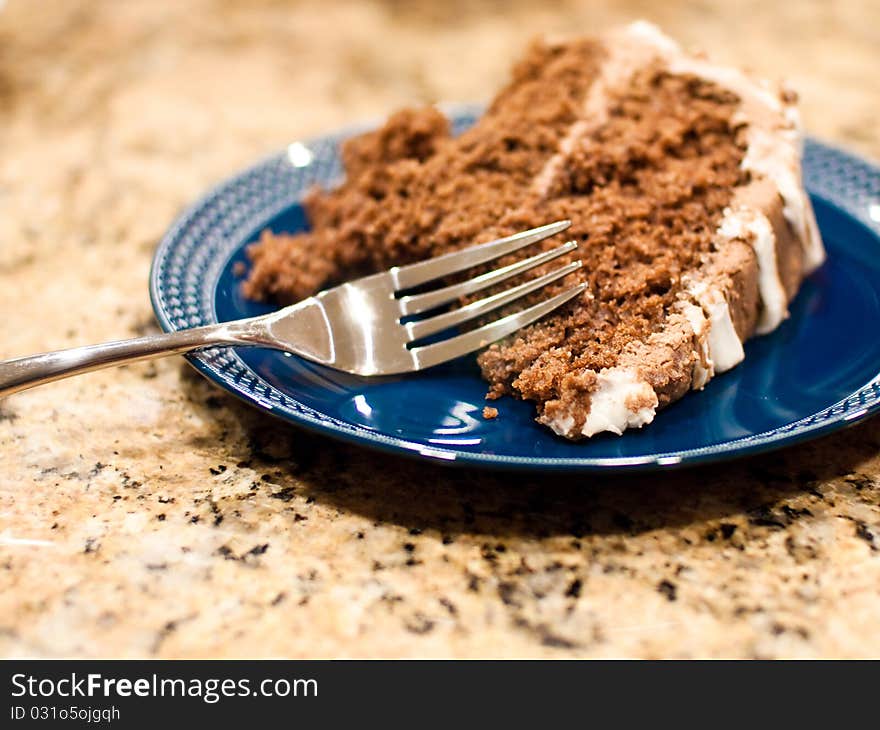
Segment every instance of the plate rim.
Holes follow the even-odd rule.
[[[667,470],[720,462],[775,450],[813,439],[862,422],[880,412],[880,367],[873,378],[844,398],[813,414],[773,429],[702,447],[653,454],[642,457],[543,457],[502,455],[463,451],[446,447],[431,447],[402,438],[376,432],[325,414],[323,419],[310,414],[319,411],[278,390],[261,378],[239,357],[235,347],[223,347],[184,355],[193,367],[210,381],[252,406],[287,423],[347,442],[410,458],[425,459],[437,464],[496,470],[594,472],[622,472]],[[174,220],[155,249],[150,268],[149,285],[152,308],[162,330],[168,332],[179,330],[163,303],[162,266],[184,229],[211,202],[237,182],[286,158],[286,149],[264,157],[221,181],[192,203]],[[808,189],[811,195],[880,236],[880,221],[872,221],[866,211],[856,211],[834,188],[822,189]],[[252,389],[243,389],[216,368],[208,354],[220,352],[262,384],[266,392],[262,397]],[[806,143],[821,152],[842,158],[846,163],[863,166],[870,176],[880,179],[880,165],[842,147],[809,137]],[[307,146],[337,141],[377,126],[382,120],[371,120],[349,125],[300,141]],[[484,106],[477,104],[444,104],[439,108],[452,120],[478,116]],[[213,295],[210,299],[210,313],[216,321]],[[217,261],[212,270],[217,273],[225,262]],[[297,404],[299,411],[286,408],[286,402]],[[212,294],[218,283],[215,276],[210,285]]]

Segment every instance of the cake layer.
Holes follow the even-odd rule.
[[[313,191],[305,202],[313,231],[295,236],[266,236],[249,251],[253,266],[245,285],[247,295],[291,302],[344,278],[426,257],[563,218],[573,221],[568,235],[578,240],[582,269],[556,285],[560,291],[580,279],[589,285],[584,296],[506,341],[492,345],[478,357],[492,397],[508,394],[536,402],[539,421],[569,439],[645,425],[659,409],[743,360],[743,340],[772,330],[782,321],[805,273],[820,264],[824,253],[801,181],[794,95],[685,53],[650,24],[638,23],[599,39],[534,44],[482,119],[469,131],[451,140],[444,118],[433,109],[400,112],[381,129],[345,145],[346,182],[335,191]]]

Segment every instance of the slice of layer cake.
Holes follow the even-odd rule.
[[[312,231],[291,236],[266,234],[249,251],[252,267],[244,284],[246,296],[291,303],[341,280],[453,250],[560,219],[573,221],[566,237],[578,239],[583,268],[558,284],[559,292],[579,280],[589,283],[584,296],[504,342],[493,344],[477,358],[493,398],[506,394],[536,402],[538,421],[572,440],[649,424],[657,411],[742,361],[744,340],[773,330],[784,318],[804,276],[823,262],[824,251],[801,179],[800,136],[792,93],[685,52],[651,25],[637,23],[599,38],[534,43],[476,126],[453,139],[445,118],[434,109],[400,111],[380,129],[347,142],[342,153],[348,178],[337,190],[311,192],[305,203]],[[548,249],[559,245],[556,239],[542,243]]]

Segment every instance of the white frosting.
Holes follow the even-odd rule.
[[[659,402],[655,393],[647,382],[638,378],[634,371],[626,368],[615,367],[602,369],[598,374],[598,389],[591,394],[590,411],[581,430],[582,435],[590,436],[603,431],[609,431],[620,435],[626,428],[639,427],[652,422]],[[652,404],[635,410],[630,410],[628,402],[644,402]]]
[[[709,352],[715,373],[722,373],[732,368],[744,359],[743,347],[732,321],[727,301],[719,288],[702,282],[693,282],[687,288],[702,308],[709,322],[708,343]]]
[[[816,223],[812,207],[802,184],[799,161],[799,134],[793,130],[783,136],[785,141],[780,140],[778,133],[774,134],[751,126],[748,133],[748,147],[741,165],[744,170],[762,175],[773,181],[783,201],[783,214],[792,226],[804,247],[804,265],[807,272],[815,270],[825,260],[825,253]]]
[[[803,155],[804,147],[804,138],[802,124],[800,114],[798,108],[792,104],[786,104],[783,109],[783,114],[789,125],[792,138],[798,153],[799,158]]]
[[[624,33],[631,38],[638,40],[654,48],[658,51],[665,55],[677,54],[681,52],[680,46],[671,38],[665,34],[654,24],[643,20],[639,20],[629,24],[624,30]]]
[[[772,331],[788,316],[787,297],[779,275],[776,254],[776,239],[770,222],[763,214],[751,209],[743,208],[732,210],[728,208],[725,212],[718,230],[718,236],[723,240],[742,239],[750,242],[756,254],[759,275],[758,284],[762,306],[757,323],[756,332],[761,335]]]
[[[565,437],[572,437],[577,434],[574,428],[575,422],[574,417],[567,413],[550,420],[541,420],[558,435]]]
[[[604,368],[597,374],[598,388],[591,393],[590,410],[579,434],[590,437],[605,430],[620,435],[627,428],[637,428],[652,422],[658,405],[658,400],[654,390],[631,369],[619,367]],[[553,431],[562,436],[574,436],[575,420],[570,413],[545,422]],[[649,403],[635,410],[631,409],[629,403]]]
[[[702,390],[706,384],[714,375],[714,364],[710,353],[708,336],[710,328],[710,324],[704,313],[702,308],[688,301],[679,302],[678,308],[687,319],[694,333],[698,348],[697,357],[692,374],[692,390]]]

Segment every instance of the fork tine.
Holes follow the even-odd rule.
[[[572,251],[577,248],[577,241],[570,241],[557,248],[483,274],[463,282],[425,293],[401,297],[399,302],[403,315],[417,314],[457,300],[464,296],[477,292],[541,265]]]
[[[405,326],[411,341],[437,333],[475,318],[503,306],[577,270],[582,266],[582,261],[575,261],[553,271],[455,310],[422,320],[408,323]]]
[[[406,289],[416,287],[436,279],[482,264],[518,250],[562,231],[569,227],[571,222],[567,220],[562,220],[503,238],[439,256],[428,260],[390,269],[390,273],[396,290]]]
[[[413,348],[411,352],[417,364],[417,369],[424,369],[456,358],[476,350],[505,337],[523,327],[536,321],[563,304],[582,293],[587,287],[587,283],[582,283],[546,300],[519,312],[509,315],[482,327],[440,342]]]

